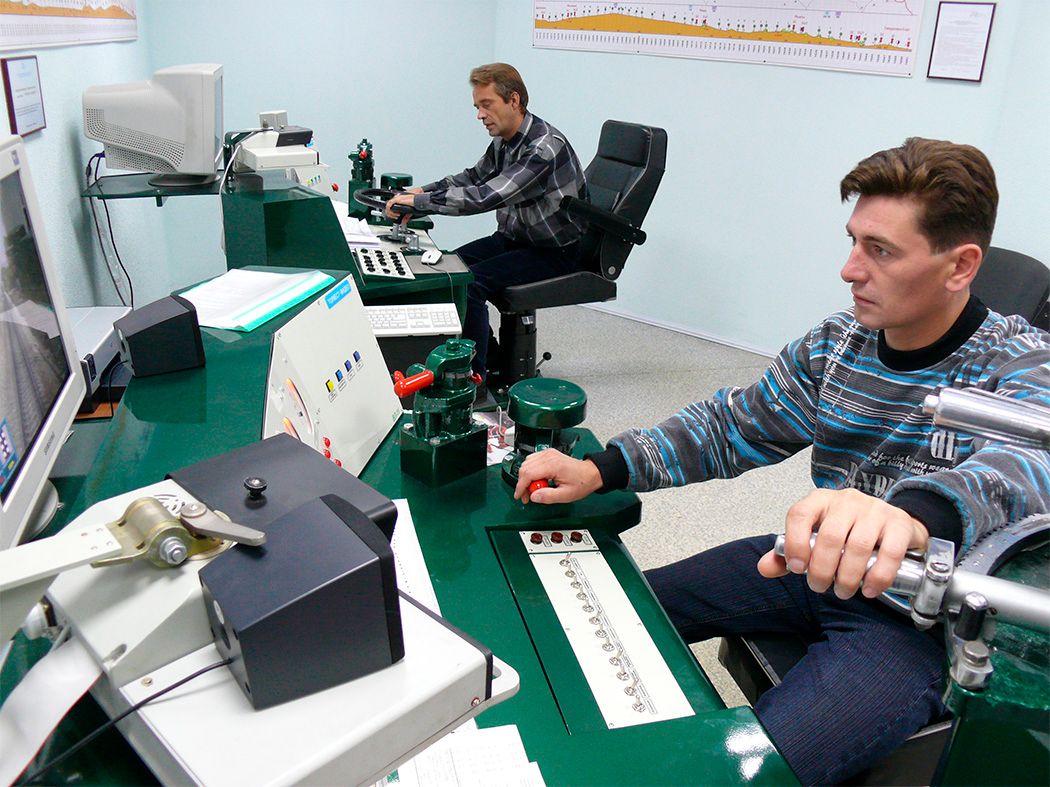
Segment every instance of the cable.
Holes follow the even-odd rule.
[[[88,744],[104,732],[147,704],[206,673],[232,663],[233,658],[227,658],[201,669],[157,692],[137,703],[121,714],[102,725],[65,751],[40,768],[25,777],[19,784],[30,784],[38,780],[49,770]]]
[[[117,282],[116,277],[109,263],[109,259],[105,247],[94,201],[95,197],[89,197],[89,205],[92,215],[101,252],[115,290],[122,305],[127,306],[128,304]],[[85,178],[86,186],[90,187],[98,182],[98,166],[105,154],[100,152],[95,154],[89,159],[85,171]],[[118,254],[117,258],[128,284],[131,295],[132,308],[134,308],[133,284]],[[92,162],[94,162],[94,181],[91,180]],[[110,235],[112,244],[112,228],[110,224]],[[106,207],[107,221],[109,217],[108,207]]]
[[[110,405],[110,418],[115,414],[115,407],[112,398],[112,383],[113,377],[118,367],[123,366],[127,363],[125,360],[120,360],[112,365],[110,368],[107,380],[106,397],[105,401]]]
[[[115,242],[115,235],[112,226],[110,214],[108,207],[108,201],[104,200],[102,203],[106,214],[107,224],[109,231],[111,245],[116,256],[119,265],[128,283],[131,304],[131,308],[134,309],[135,302],[133,282],[126,268],[123,263]],[[97,183],[99,179],[98,172],[99,165],[104,157],[104,152],[99,154],[95,164],[93,183]]]
[[[110,214],[107,201],[103,201],[103,205],[106,215],[106,219],[110,237],[110,241],[120,267],[128,283],[131,304],[131,308],[135,309],[135,300],[133,282],[128,272],[123,263],[115,242],[115,237],[112,226]]]
[[[245,142],[253,136],[262,132],[275,130],[267,127],[250,130],[243,138],[236,143],[231,153],[229,161],[220,179],[218,191],[221,196],[223,187],[228,176],[235,162],[237,154]]]

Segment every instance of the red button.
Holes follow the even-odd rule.
[[[337,192],[339,191],[339,187],[337,183],[332,183],[331,186],[333,191]]]
[[[342,467],[342,463],[341,460],[337,459],[335,461],[336,466],[341,467]]]
[[[562,533],[558,531],[553,531],[550,536],[550,540],[554,543],[562,543],[564,537]]]
[[[530,539],[531,543],[535,544],[539,544],[543,542],[543,537],[541,533],[535,532],[531,534]]]
[[[326,449],[322,452],[326,459],[327,458],[330,459],[332,455],[330,451]]]
[[[530,493],[533,493],[540,489],[547,488],[551,485],[545,480],[543,479],[539,479],[534,481],[530,484],[528,488]]]
[[[330,447],[331,443],[330,439],[326,437],[323,440],[324,445],[326,448]]]
[[[575,543],[579,543],[584,539],[581,533],[577,531],[573,531],[570,535],[570,540]]]

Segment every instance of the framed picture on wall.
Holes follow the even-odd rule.
[[[942,0],[939,5],[927,77],[978,82],[982,81],[996,2],[961,2]]]
[[[46,123],[42,98],[38,64],[36,56],[5,58],[0,61],[11,132],[24,137],[46,127]]]

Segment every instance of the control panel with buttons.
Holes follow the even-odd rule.
[[[373,277],[411,280],[415,278],[403,253],[399,251],[366,247],[354,249],[357,258],[361,275],[368,277]]]
[[[588,530],[567,530],[521,531],[520,535],[530,559],[574,653],[608,728],[619,728],[694,715],[693,709]]]

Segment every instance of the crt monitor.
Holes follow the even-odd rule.
[[[57,504],[57,497],[48,477],[86,391],[84,382],[35,193],[27,166],[25,147],[17,135],[0,140],[0,231],[4,235],[0,256],[0,474],[0,549],[11,547],[45,525]]]
[[[84,129],[86,137],[103,143],[107,168],[159,173],[148,182],[154,185],[171,187],[200,185],[216,180],[222,154],[223,120],[223,68],[216,64],[194,64],[169,67],[156,71],[152,80],[119,84],[87,87],[83,94]]]

